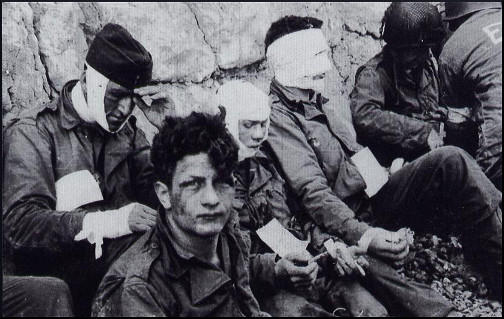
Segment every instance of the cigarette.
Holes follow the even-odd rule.
[[[359,271],[360,274],[364,277],[366,275],[364,270],[356,261],[356,266]]]

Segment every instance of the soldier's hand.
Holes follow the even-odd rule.
[[[170,113],[171,108],[174,108],[174,104],[170,97],[165,85],[161,84],[151,85],[135,89],[133,98],[135,103],[147,117],[150,122],[158,128],[161,127],[164,116],[161,114]]]
[[[406,232],[402,229],[396,232],[388,231],[384,229],[379,228],[376,234],[371,241],[368,248],[369,252],[381,257],[395,261],[399,261],[403,259],[408,255],[409,251],[409,245],[407,236]]]
[[[128,220],[128,224],[131,231],[136,232],[144,232],[148,230],[154,226],[156,222],[157,215],[157,211],[147,206],[137,203],[135,203],[129,215]]]
[[[430,149],[431,150],[441,147],[444,145],[444,141],[443,140],[439,134],[435,129],[432,129],[428,137],[427,142]]]
[[[360,256],[365,254],[366,250],[360,247],[356,246],[347,247],[344,243],[338,242],[334,242],[329,245],[325,245],[328,252],[331,256],[336,262],[335,267],[341,276],[350,275],[354,273],[359,274],[362,276],[366,276],[364,270],[361,266],[357,261]],[[365,263],[362,259],[360,263]]]
[[[297,289],[305,289],[311,287],[317,278],[318,268],[318,264],[315,262],[308,263],[312,257],[308,252],[304,251],[302,252],[290,254],[279,260],[275,266],[275,275],[277,279],[286,280]]]
[[[151,102],[163,100],[169,100],[169,95],[164,84],[154,84],[134,89],[134,94],[138,96],[149,106],[151,105],[150,101]]]

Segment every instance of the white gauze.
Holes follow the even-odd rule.
[[[75,110],[81,119],[82,120],[87,123],[94,123],[95,121],[91,110],[88,106],[82,90],[82,86],[79,80],[74,87],[71,92],[71,99]]]
[[[278,82],[284,86],[295,87],[303,89],[312,89],[319,92],[323,90],[324,86],[324,79],[313,80],[313,76],[328,72],[332,67],[331,63],[328,57],[329,47],[321,29],[317,28],[311,28],[294,32],[281,37],[273,42],[268,48],[266,56],[271,67]]]
[[[250,83],[240,80],[233,80],[222,85],[219,89],[216,96],[216,104],[225,107],[226,111],[226,126],[239,145],[239,161],[255,155],[256,150],[245,146],[239,139],[239,120],[263,121],[267,120],[266,133],[263,141],[267,139],[269,127],[269,116],[271,111],[270,98],[262,91]]]
[[[86,63],[87,68],[86,73],[87,102],[89,108],[92,115],[93,120],[97,123],[104,129],[108,132],[110,131],[106,117],[105,111],[104,100],[106,90],[109,79],[97,71],[88,64]]]

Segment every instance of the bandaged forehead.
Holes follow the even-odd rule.
[[[285,72],[289,70],[299,76],[307,76],[314,75],[325,72],[330,68],[323,60],[328,60],[326,55],[329,49],[326,38],[324,36],[321,29],[315,28],[292,32],[276,40],[268,47],[267,58],[275,73],[281,72]],[[324,58],[319,60],[317,57]],[[318,60],[323,63],[317,63]]]
[[[269,97],[263,92],[250,83],[239,81],[230,81],[219,88],[217,95],[217,100],[218,104],[224,106],[226,109],[227,114],[226,119],[230,121],[246,120],[263,121],[269,118],[271,108]]]

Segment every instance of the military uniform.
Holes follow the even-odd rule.
[[[247,246],[230,221],[219,235],[217,251],[222,266],[218,267],[182,250],[173,243],[173,236],[165,216],[167,212],[160,209],[156,227],[144,235],[114,263],[100,284],[93,306],[92,316],[124,316],[201,317],[242,317],[261,316],[266,315],[259,310],[258,304],[250,289],[249,283]]]
[[[449,302],[436,293],[428,286],[400,278],[396,271],[384,262],[368,256],[370,264],[366,277],[360,280],[355,277],[338,278],[330,259],[320,259],[319,263],[323,270],[315,283],[315,289],[308,299],[281,289],[280,282],[275,284],[274,267],[275,254],[266,246],[256,234],[256,230],[275,218],[300,240],[310,240],[308,249],[314,256],[325,251],[323,244],[327,239],[340,240],[336,237],[329,235],[311,221],[308,215],[300,211],[292,213],[289,206],[285,182],[268,156],[270,150],[264,148],[253,157],[242,160],[236,172],[237,179],[235,200],[233,204],[238,213],[242,229],[248,233],[251,239],[251,266],[252,290],[265,310],[275,316],[282,316],[288,313],[295,316],[324,315],[329,311],[341,306],[351,309],[356,309],[359,302],[369,307],[383,302],[392,315],[444,316],[453,308]],[[367,299],[374,297],[358,292],[364,288],[353,286],[357,282],[368,288],[380,301]],[[376,306],[372,309],[376,315],[385,308]],[[289,304],[292,309],[288,310],[281,307],[282,303]],[[341,296],[347,305],[341,305]],[[298,314],[293,309],[299,309]]]
[[[82,228],[82,221],[87,212],[99,210],[115,209],[132,202],[139,202],[154,207],[158,204],[153,188],[153,169],[150,159],[150,147],[142,131],[135,126],[133,119],[117,134],[106,134],[98,127],[82,122],[73,108],[70,93],[77,81],[70,81],[63,88],[60,96],[56,101],[30,111],[5,129],[3,161],[3,222],[6,241],[13,247],[16,270],[19,274],[50,275],[65,279],[75,293],[89,289],[91,295],[112,260],[134,241],[137,235],[133,234],[113,240],[104,240],[104,255],[95,261],[94,248],[87,242],[75,242],[74,237]],[[80,170],[87,170],[96,178],[104,200],[70,211],[57,211],[55,184],[60,178]]]
[[[271,85],[272,107],[270,133],[267,141],[279,166],[283,178],[302,209],[318,225],[328,233],[342,238],[348,244],[354,244],[370,226],[362,220],[365,212],[369,212],[374,224],[389,228],[407,225],[418,229],[442,232],[439,226],[457,225],[456,230],[462,234],[464,249],[472,251],[478,256],[481,269],[501,278],[502,252],[502,223],[499,205],[502,200],[502,193],[496,189],[466,152],[456,147],[442,147],[428,153],[409,163],[392,175],[382,189],[370,200],[364,192],[366,184],[349,157],[363,147],[354,141],[327,100],[312,91],[283,87],[274,80]]]
[[[385,47],[384,50],[358,69],[355,78],[355,85],[351,95],[351,109],[353,121],[359,141],[363,144],[369,146],[377,158],[384,166],[388,166],[393,159],[400,157],[411,160],[429,151],[427,140],[430,132],[434,129],[439,130],[439,120],[435,120],[435,116],[445,113],[439,106],[439,92],[437,70],[437,64],[433,55],[427,60],[421,74],[418,84],[406,80],[397,70]]]
[[[472,112],[471,117],[479,126],[479,145],[476,155],[476,159],[487,175],[498,188],[502,191],[502,8],[480,10],[468,18],[451,36],[444,45],[439,60],[439,68],[441,83],[441,100],[444,105],[455,108],[470,107]]]

